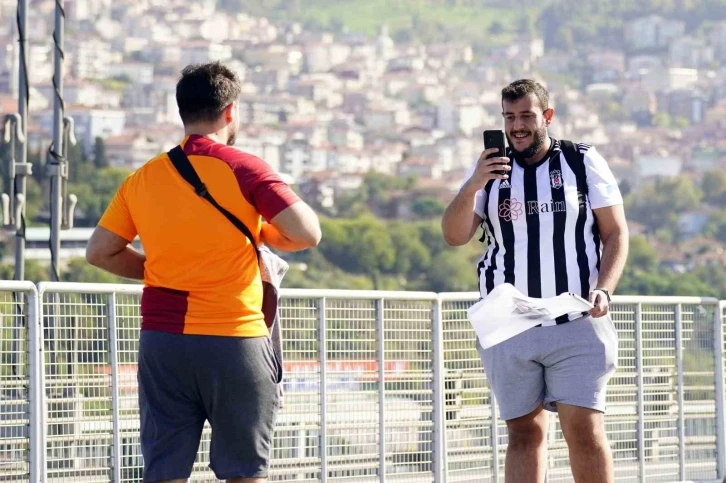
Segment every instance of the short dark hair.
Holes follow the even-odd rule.
[[[513,82],[507,86],[502,91],[502,101],[506,101],[513,102],[518,100],[531,94],[534,94],[537,98],[543,111],[549,110],[549,95],[546,89],[540,83],[530,79],[521,79]]]
[[[180,116],[184,125],[199,122],[212,122],[218,119],[228,105],[239,99],[242,90],[241,83],[237,75],[230,69],[221,63],[217,61],[208,63],[189,65],[182,70],[181,77],[176,86],[176,98]]]

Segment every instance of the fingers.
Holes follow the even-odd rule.
[[[509,177],[507,172],[511,171],[510,159],[506,157],[496,157],[487,159],[486,155],[499,151],[495,148],[493,149],[485,150],[481,156],[477,167],[477,171],[483,174],[486,174],[490,177],[496,179],[506,179]]]
[[[480,156],[480,160],[485,160],[488,155],[496,153],[499,151],[499,148],[488,148],[490,149],[485,149]]]
[[[595,318],[603,317],[608,314],[609,309],[609,305],[607,299],[603,293],[596,291],[591,293],[589,298],[591,303],[594,305],[594,308],[589,311],[590,315]]]

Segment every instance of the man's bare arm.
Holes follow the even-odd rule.
[[[309,248],[308,243],[304,242],[290,240],[281,234],[278,228],[271,224],[266,223],[261,226],[261,241],[266,245],[279,250],[289,252],[301,251]]]
[[[301,250],[318,246],[322,236],[319,220],[314,211],[304,201],[297,201],[270,220],[271,228],[263,228],[262,235],[262,240],[271,246],[283,250]]]
[[[464,186],[455,197],[446,209],[442,219],[442,230],[444,239],[449,246],[459,246],[464,245],[471,240],[482,221],[481,217],[475,213],[475,200],[477,189],[474,187]]]
[[[88,263],[111,273],[128,279],[143,280],[146,257],[129,246],[129,241],[102,227],[98,226],[93,232],[86,249],[86,259]]]
[[[483,189],[488,182],[495,179],[508,179],[511,169],[509,158],[486,158],[491,154],[497,152],[497,148],[491,148],[482,152],[471,175],[461,188],[444,213],[441,224],[444,240],[451,246],[463,246],[471,240],[482,221],[482,217],[476,213],[476,195],[479,190]],[[505,174],[500,173],[502,170]]]
[[[629,247],[629,232],[625,216],[623,205],[617,205],[593,210],[600,233],[603,247],[600,272],[597,287],[607,289],[610,293],[614,292],[621,277],[627,260]]]

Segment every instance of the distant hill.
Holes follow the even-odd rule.
[[[220,7],[229,11],[243,11],[280,20],[288,19],[302,22],[308,27],[376,35],[381,26],[387,25],[392,36],[397,40],[417,39],[427,41],[454,39],[470,41],[478,52],[505,43],[518,35],[535,32],[543,36],[548,47],[557,47],[568,50],[593,45],[600,45],[615,49],[623,47],[623,25],[628,19],[644,15],[656,14],[678,18],[686,22],[689,32],[697,33],[710,23],[726,19],[726,0],[295,0],[218,0]]]
[[[451,39],[465,40],[480,44],[480,48],[510,40],[520,30],[531,28],[540,10],[537,0],[519,0],[517,8],[512,8],[511,3],[499,0],[284,0],[219,0],[220,8],[230,11],[244,11],[280,20],[290,19],[301,22],[309,28],[320,28],[366,34],[374,37],[384,24],[396,40],[418,39],[428,41]]]

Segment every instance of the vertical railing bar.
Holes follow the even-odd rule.
[[[383,299],[378,299],[376,303],[377,332],[378,336],[378,352],[379,404],[379,483],[385,483],[386,479],[386,442],[385,419],[385,338],[384,314],[385,304]]]
[[[107,304],[109,343],[111,370],[112,419],[112,450],[113,472],[114,482],[121,482],[121,470],[122,458],[120,428],[119,382],[118,367],[118,358],[117,327],[116,294],[111,292]]]
[[[498,413],[498,405],[493,390],[490,390],[491,410],[491,426],[492,456],[493,473],[492,478],[493,483],[499,483],[500,479],[500,467],[499,448]]]
[[[327,347],[326,324],[326,300],[323,296],[319,301],[318,313],[319,319],[319,349],[320,371],[320,434],[319,448],[321,460],[321,483],[326,483],[328,478],[327,443],[327,393],[326,389],[327,371]]]
[[[637,424],[637,440],[638,458],[639,482],[646,482],[645,467],[645,421],[644,398],[643,363],[643,356],[642,315],[642,306],[639,302],[635,307],[634,321],[635,327],[635,350],[636,382],[637,406],[637,413],[638,417]]]
[[[43,407],[41,398],[42,384],[42,373],[38,367],[41,362],[40,340],[42,331],[38,329],[39,321],[37,306],[37,292],[33,290],[28,292],[28,296],[24,297],[26,318],[25,322],[28,332],[28,373],[29,381],[28,396],[29,428],[29,480],[40,482],[42,477],[42,459],[41,454],[44,450],[42,434],[42,413]]]
[[[432,368],[433,386],[432,394],[434,410],[433,417],[434,424],[432,437],[433,469],[434,483],[445,483],[448,475],[448,461],[446,449],[445,398],[445,376],[444,353],[444,334],[442,310],[442,300],[437,297],[433,304],[432,333],[432,354],[433,364]]]
[[[686,477],[685,442],[685,422],[684,399],[684,385],[683,362],[683,334],[682,311],[682,305],[677,303],[675,315],[676,347],[677,392],[678,410],[678,424],[677,431],[678,439],[679,481],[685,481]]]
[[[38,402],[39,406],[40,426],[39,430],[40,434],[40,460],[41,470],[40,479],[41,483],[48,483],[48,471],[47,454],[48,450],[47,411],[47,396],[45,364],[45,308],[44,299],[45,291],[38,290],[36,307],[37,311],[39,351],[39,362],[37,370],[40,387],[39,388],[40,397]]]
[[[726,308],[726,302],[720,302],[716,304],[714,320],[714,345],[715,367],[716,416],[717,462],[717,477],[718,481],[724,481],[726,478],[726,422],[724,378],[724,342],[723,315]]]

